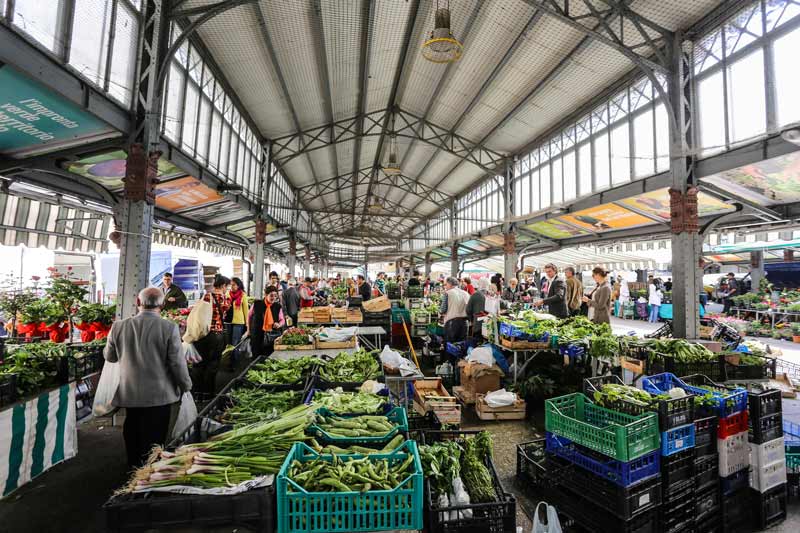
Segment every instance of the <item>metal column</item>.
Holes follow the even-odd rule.
[[[459,248],[457,244],[453,244],[451,248],[451,263],[450,268],[452,277],[458,277],[460,268],[460,263],[458,253]]]
[[[425,258],[424,273],[426,278],[430,277],[432,266],[431,254],[432,253],[428,252],[425,254]]]
[[[293,278],[296,276],[295,270],[296,266],[296,241],[294,235],[290,235],[289,246],[287,257],[287,265],[290,276]]]
[[[752,251],[750,259],[751,273],[751,292],[756,293],[759,291],[761,280],[765,277],[764,262],[764,252],[760,250],[756,251]]]
[[[303,273],[304,278],[311,277],[311,266],[310,249],[309,245],[305,245],[304,250]]]
[[[511,160],[506,160],[506,170],[503,185],[503,208],[504,258],[504,278],[507,282],[516,276],[516,270],[518,259],[518,255],[516,249],[516,237],[511,226],[511,220],[514,214],[513,209],[514,204],[513,193],[513,166]]]
[[[126,166],[124,198],[114,208],[115,229],[110,238],[120,249],[117,297],[117,318],[126,318],[135,314],[138,292],[149,285],[149,266],[154,214],[155,188],[158,161],[161,155],[159,150],[161,109],[160,53],[168,48],[169,23],[167,11],[162,8],[162,0],[147,0],[143,7],[143,25],[138,44],[139,67],[135,93],[135,127],[131,136]]]
[[[670,111],[670,146],[669,150],[672,179],[671,197],[672,263],[673,288],[672,292],[673,312],[673,333],[676,338],[697,338],[700,282],[702,271],[700,267],[702,240],[697,223],[697,187],[694,164],[694,148],[692,66],[690,54],[683,51],[681,34],[676,34],[669,50],[671,62],[667,79]]]
[[[262,219],[257,219],[256,224],[255,244],[254,257],[253,276],[254,280],[252,296],[260,299],[263,295],[265,275],[265,249],[264,244],[266,232],[266,222]]]

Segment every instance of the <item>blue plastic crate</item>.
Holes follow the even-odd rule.
[[[695,443],[695,425],[693,423],[674,428],[661,433],[661,455],[668,456],[694,447]]]
[[[671,388],[680,388],[691,394],[702,396],[708,395],[709,391],[686,383],[672,373],[665,372],[642,378],[642,389],[653,394],[667,394]],[[723,418],[747,410],[747,390],[740,388],[731,389],[729,394],[711,391],[715,404],[710,410],[717,416]],[[719,387],[706,377],[703,376],[708,383]],[[696,401],[696,410],[702,408]],[[731,400],[730,406],[727,401]]]
[[[585,346],[580,344],[568,344],[559,346],[559,353],[563,356],[569,356],[570,362],[574,363],[583,360],[586,352]]]
[[[546,432],[546,451],[558,456],[615,484],[623,487],[627,487],[656,475],[660,474],[660,451],[655,451],[628,462],[623,462],[612,459],[575,444],[568,439]]]
[[[460,342],[454,343],[447,342],[445,346],[445,352],[449,355],[458,358],[463,358],[467,356],[467,351],[471,344],[467,341]]]
[[[518,327],[508,323],[500,322],[499,326],[499,330],[500,334],[508,337],[513,338],[524,340],[533,340],[529,338],[532,337],[531,336]]]
[[[796,453],[800,452],[800,425],[792,422],[786,419],[784,419],[782,423],[784,438],[784,445],[787,452]]]
[[[748,487],[749,485],[749,469],[744,469],[725,477],[720,477],[720,484],[723,496],[728,496]]]

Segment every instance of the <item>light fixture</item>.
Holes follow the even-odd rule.
[[[384,173],[388,176],[396,176],[401,174],[401,170],[398,155],[398,149],[395,125],[395,116],[392,114],[392,132],[389,138],[388,155],[388,161],[384,164],[383,169]]]
[[[800,146],[800,128],[793,128],[785,130],[781,133],[781,137],[786,141],[796,145]]]
[[[422,46],[422,53],[424,58],[435,63],[449,63],[457,61],[461,57],[463,50],[463,46],[452,34],[450,22],[450,13],[449,0],[436,0],[435,25],[430,37]]]

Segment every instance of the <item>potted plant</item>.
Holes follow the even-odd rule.
[[[758,311],[764,311],[768,310],[771,306],[767,303],[763,302],[753,303],[753,309],[757,310]]]
[[[792,338],[792,342],[796,343],[800,343],[800,322],[796,322],[791,324]]]
[[[10,318],[12,327],[10,332],[10,336],[15,337],[17,333],[17,316],[28,306],[39,299],[32,290],[10,290],[0,293],[0,312]]]
[[[776,329],[771,332],[771,337],[776,340],[780,340],[782,338],[781,331]]]

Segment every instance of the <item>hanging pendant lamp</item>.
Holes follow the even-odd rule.
[[[440,1],[436,0],[435,21],[435,26],[429,38],[422,46],[422,54],[425,59],[435,63],[449,63],[457,61],[461,57],[463,50],[463,45],[452,35],[450,20],[450,11],[449,0]]]

